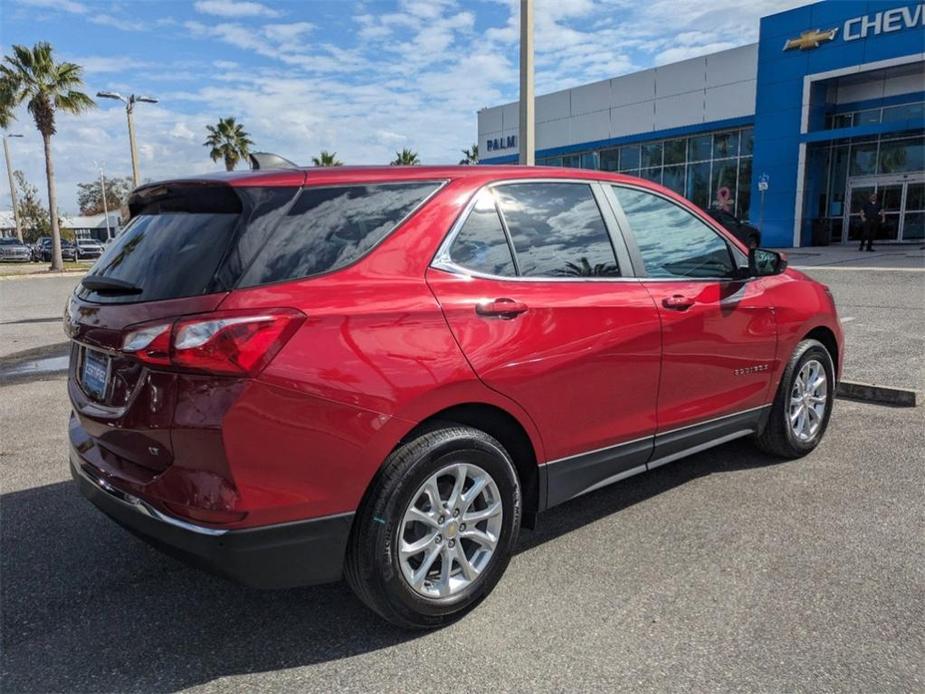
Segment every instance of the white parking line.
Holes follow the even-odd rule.
[[[925,272],[925,268],[895,268],[868,266],[791,266],[802,271],[866,271],[889,272]]]
[[[846,318],[841,318],[840,321],[842,324],[850,322],[856,320],[856,318],[854,317],[844,317]]]

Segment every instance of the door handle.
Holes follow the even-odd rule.
[[[694,305],[695,301],[693,298],[681,295],[674,295],[663,299],[662,303],[665,308],[673,310],[684,311]]]
[[[483,316],[492,316],[499,317],[503,319],[512,319],[527,311],[528,308],[526,304],[509,298],[499,298],[480,302],[476,306],[476,314]]]

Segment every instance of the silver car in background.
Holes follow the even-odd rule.
[[[100,257],[104,250],[104,246],[99,242],[94,239],[79,239],[76,241],[77,251],[77,260],[88,259],[95,259]]]
[[[0,262],[27,262],[31,261],[32,253],[28,247],[14,238],[0,238]]]

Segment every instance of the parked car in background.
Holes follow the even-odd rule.
[[[35,242],[30,245],[31,254],[33,262],[41,262],[43,259],[44,244],[51,241],[51,237],[43,236],[38,238]]]
[[[741,241],[749,248],[756,248],[760,246],[761,240],[761,234],[759,229],[748,222],[740,220],[730,213],[717,207],[712,207],[705,211]]]
[[[17,239],[4,237],[0,239],[0,262],[29,262],[31,259],[31,252],[28,247]]]
[[[61,244],[62,259],[65,261],[77,261],[77,245],[72,241],[62,239]],[[52,258],[52,241],[51,237],[42,237],[40,248],[41,261],[50,262]]]
[[[77,239],[76,244],[77,257],[79,260],[90,259],[96,259],[102,254],[104,249],[103,245],[94,239]]]
[[[747,436],[769,454],[794,460],[818,446],[829,421],[843,354],[843,336],[830,290],[792,267],[775,251],[749,248],[692,204],[660,185],[627,176],[579,169],[506,166],[414,167],[342,167],[225,173],[141,186],[129,199],[133,219],[70,296],[64,324],[72,343],[68,390],[72,406],[69,430],[71,471],[82,494],[132,532],[192,562],[258,587],[286,587],[345,578],[362,601],[389,621],[414,629],[445,625],[480,602],[500,580],[517,542],[521,521],[532,527],[536,514],[593,490],[727,441]]]

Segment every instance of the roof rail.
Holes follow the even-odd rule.
[[[248,154],[252,170],[273,169],[299,169],[298,165],[276,154],[267,152],[253,152]]]

